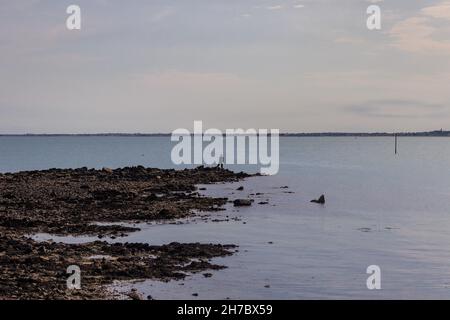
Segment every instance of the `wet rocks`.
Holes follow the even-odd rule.
[[[177,209],[172,207],[168,207],[160,210],[157,216],[158,216],[159,219],[171,219],[179,217],[181,215]]]
[[[196,243],[185,244],[176,242],[159,246],[154,246],[143,243],[110,243],[98,241],[84,244],[70,244],[47,242],[39,243],[4,229],[0,229],[0,297],[12,299],[95,299],[108,297],[108,292],[104,289],[104,285],[110,284],[115,280],[152,279],[166,280],[183,279],[188,273],[203,272],[209,269],[219,270],[225,267],[213,264],[209,260],[221,256],[231,255],[235,246],[231,245],[204,244]],[[66,267],[73,264],[79,265],[83,275],[82,290],[66,290]],[[132,299],[140,300],[143,296],[132,290],[128,296]],[[92,256],[109,257],[105,258],[93,259]]]
[[[59,235],[92,235],[100,238],[124,236],[140,229],[111,223],[118,222],[151,221],[157,219],[170,220],[191,215],[198,211],[220,210],[228,199],[222,198],[201,197],[194,192],[197,184],[207,184],[217,182],[235,182],[249,176],[243,173],[236,174],[230,171],[201,168],[190,170],[161,170],[139,166],[112,170],[108,168],[97,170],[85,168],[77,169],[53,169],[41,171],[29,171],[0,175],[0,299],[97,299],[110,297],[104,286],[116,280],[152,279],[168,280],[182,279],[189,273],[224,268],[209,262],[211,258],[233,254],[234,245],[223,245],[194,243],[190,244],[175,243],[159,246],[152,246],[141,243],[108,243],[104,241],[97,241],[84,244],[69,244],[49,242],[36,242],[26,236],[34,233],[43,232]],[[83,274],[82,289],[73,291],[66,288],[67,265],[79,265]],[[128,296],[133,299],[143,298],[136,292]],[[108,259],[89,259],[93,256],[108,256]]]
[[[321,204],[325,204],[325,197],[326,196],[322,195],[317,199],[312,200],[309,202]]]
[[[219,210],[225,203],[225,199],[202,197],[195,193],[195,185],[219,182],[235,182],[249,176],[242,173],[234,173],[228,170],[216,170],[208,168],[198,168],[191,170],[162,170],[138,166],[112,170],[107,168],[97,170],[84,168],[78,169],[53,169],[42,171],[31,171],[9,174],[0,176],[0,226],[11,227],[28,233],[41,232],[80,235],[106,235],[118,231],[109,226],[93,226],[92,222],[148,221],[158,219],[174,219],[192,215],[194,210],[200,211]],[[124,230],[125,233],[132,230]]]

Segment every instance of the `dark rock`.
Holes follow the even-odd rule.
[[[176,209],[172,208],[168,207],[170,208],[163,208],[163,209],[159,211],[158,216],[159,218],[164,219],[169,219],[174,218],[178,216],[179,216],[179,212]]]
[[[325,204],[325,197],[326,196],[322,195],[317,199],[311,200],[312,203]]]
[[[235,207],[244,206],[251,206],[252,202],[250,199],[237,199],[233,201]]]
[[[102,171],[110,174],[114,172],[113,171],[111,168],[104,167],[102,170]]]
[[[141,294],[136,291],[136,289],[132,290],[127,294],[129,298],[131,298],[133,300],[143,300],[143,298]]]
[[[239,187],[235,190],[239,191],[243,191],[244,189],[244,187],[242,186]]]

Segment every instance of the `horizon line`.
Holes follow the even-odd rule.
[[[408,135],[439,136],[450,136],[450,130],[446,130],[440,129],[441,130],[423,131],[411,131],[389,132],[384,131],[372,132],[351,132],[339,131],[317,132],[280,132],[279,136],[391,136],[395,135],[402,136]],[[0,137],[15,136],[144,136],[171,136],[172,133],[159,132],[151,133],[145,133],[137,132],[133,133],[121,132],[99,132],[97,133],[0,133]],[[246,132],[241,135],[248,135]],[[222,134],[226,136],[226,133]],[[239,133],[234,135],[240,135]]]

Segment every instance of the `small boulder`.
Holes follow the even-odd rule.
[[[102,171],[110,174],[114,172],[113,171],[111,168],[104,167],[103,166]]]
[[[252,202],[250,199],[236,199],[235,201],[234,199],[234,203],[233,201],[235,207],[242,206],[251,206]]]
[[[127,296],[133,300],[143,300],[143,298],[141,294],[136,291],[138,290],[134,289],[133,291],[133,289],[126,295],[129,295]]]
[[[325,204],[325,197],[326,196],[322,195],[317,199],[311,200],[312,203]]]
[[[244,187],[242,186],[239,187],[235,190],[242,191],[244,190]]]

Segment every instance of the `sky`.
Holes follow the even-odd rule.
[[[279,129],[283,132],[345,132],[420,131],[450,128],[450,0],[201,0],[14,0],[0,0],[0,133],[31,133],[170,132],[178,128],[193,129],[193,120],[202,120],[205,128],[256,128]],[[66,25],[66,9],[71,3],[81,7],[81,30],[67,30]],[[366,25],[367,7],[374,3],[381,8],[382,30],[369,30]]]

